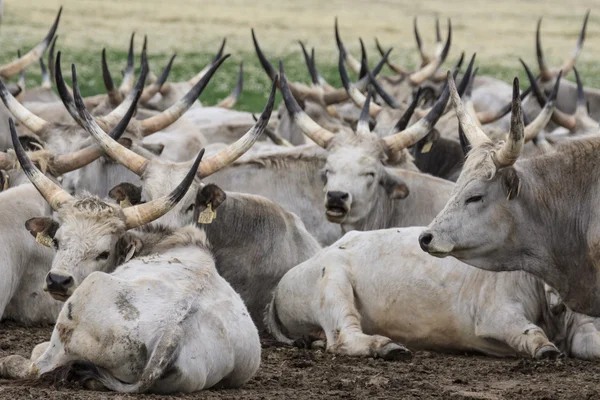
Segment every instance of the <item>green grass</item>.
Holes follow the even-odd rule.
[[[235,108],[242,111],[260,112],[266,102],[271,83],[262,69],[254,52],[233,54],[221,67],[199,98],[204,105],[213,105],[228,95],[237,81],[239,62],[244,61],[244,89]],[[81,90],[84,96],[92,95],[105,92],[101,71],[101,51],[71,51],[67,50],[62,54],[63,74],[70,83],[70,64],[74,63],[77,67]],[[212,60],[214,53],[185,52],[177,54],[169,78],[171,82],[186,80],[193,76]],[[524,70],[517,61],[514,68],[498,66],[480,65],[479,74],[493,76],[510,84],[515,74],[520,78],[522,88],[529,86]],[[300,51],[282,57],[289,80],[309,83],[309,75]],[[320,73],[334,86],[341,87],[337,63],[334,55],[329,55],[319,60],[317,65]],[[107,59],[114,81],[118,86],[121,76],[121,70],[125,67],[126,53],[120,50],[107,49]],[[600,65],[582,62],[578,64],[585,86],[600,87]],[[159,76],[172,54],[149,54],[150,68]],[[27,87],[36,87],[40,80],[40,72],[37,65],[33,65],[26,71]],[[409,55],[399,52],[394,58],[394,62],[400,62],[410,66]],[[0,58],[2,64],[12,59],[17,49],[8,49]],[[278,57],[267,55],[272,63],[277,67]],[[376,62],[375,51],[371,51],[371,66]],[[449,60],[445,66],[452,66],[456,60]],[[390,70],[384,67],[383,74],[391,74]],[[536,64],[529,60],[531,68],[535,68]],[[136,63],[139,63],[139,54],[136,54]],[[573,79],[574,75],[569,73],[568,79]],[[276,101],[280,101],[279,93]]]

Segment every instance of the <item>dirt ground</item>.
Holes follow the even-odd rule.
[[[474,355],[446,355],[418,351],[411,362],[392,362],[336,356],[318,351],[293,348],[280,345],[264,337],[262,363],[258,375],[241,389],[233,390],[210,390],[192,395],[168,396],[128,396],[115,393],[84,391],[74,384],[58,388],[46,383],[35,386],[25,386],[0,384],[0,399],[72,399],[76,400],[154,398],[201,399],[311,399],[331,398],[342,399],[551,399],[600,399],[600,364],[569,359],[554,361],[534,361],[526,359],[499,359]],[[0,358],[14,353],[29,357],[31,349],[37,344],[50,338],[52,327],[25,328],[10,322],[2,322],[0,326]]]

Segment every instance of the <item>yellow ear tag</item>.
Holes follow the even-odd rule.
[[[9,176],[7,173],[5,176],[5,179],[3,187],[3,191],[7,190],[9,186]]]
[[[213,212],[211,203],[208,203],[206,209],[201,212],[198,217],[198,223],[201,224],[210,224],[216,217],[216,211],[214,211]]]
[[[421,151],[421,153],[427,153],[431,150],[433,143],[434,142],[428,141],[423,147]]]
[[[126,197],[125,200],[120,201],[120,207],[124,209],[125,208],[131,207],[132,205],[128,197]]]
[[[38,232],[36,235],[36,242],[46,247],[52,248],[52,238],[45,234],[41,232]]]

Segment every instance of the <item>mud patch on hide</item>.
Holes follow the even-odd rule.
[[[120,292],[117,296],[115,303],[119,312],[124,319],[128,321],[132,321],[137,319],[140,315],[139,311],[130,301],[128,297],[128,293],[124,292]]]

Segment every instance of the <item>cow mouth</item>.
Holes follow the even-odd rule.
[[[54,299],[58,301],[64,302],[69,299],[70,295],[64,292],[48,291],[47,291],[50,296]]]
[[[330,222],[339,223],[343,222],[346,218],[349,210],[346,207],[342,206],[329,206],[328,204],[326,211],[326,216],[327,218]]]

